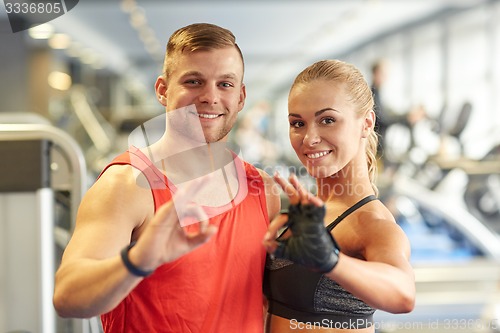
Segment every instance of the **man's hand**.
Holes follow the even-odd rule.
[[[172,200],[160,207],[151,221],[139,238],[136,245],[130,252],[131,261],[139,267],[146,269],[155,269],[162,264],[173,261],[195,249],[209,240],[211,236],[217,232],[217,227],[209,224],[209,220],[202,207],[191,201],[192,195],[202,187],[204,182],[196,181],[189,186],[181,188],[173,196]],[[180,223],[185,219],[193,219],[201,222],[194,224],[185,227],[180,226],[188,223]]]

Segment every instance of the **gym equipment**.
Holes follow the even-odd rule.
[[[38,116],[26,113],[0,113],[0,152],[2,159],[0,168],[0,332],[16,332],[44,333],[67,332],[82,333],[99,332],[99,324],[96,317],[88,320],[58,318],[52,303],[55,270],[63,250],[67,243],[74,224],[78,205],[86,189],[86,163],[80,148],[68,134],[50,125],[48,121]]]

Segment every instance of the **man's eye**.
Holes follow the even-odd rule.
[[[222,83],[221,82],[221,86],[228,88],[228,87],[232,87],[234,86],[230,83],[226,82]]]

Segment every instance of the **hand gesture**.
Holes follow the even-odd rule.
[[[338,247],[335,241],[324,225],[325,208],[323,202],[318,198],[306,191],[298,181],[295,175],[290,176],[289,183],[277,174],[273,177],[289,197],[290,204],[288,213],[278,217],[272,222],[266,235],[265,242],[269,252],[276,257],[290,260],[298,264],[300,264],[312,270],[324,273],[331,271],[337,263],[338,259]],[[276,235],[277,230],[283,226],[287,226],[291,234],[288,238],[281,237],[275,240],[273,235]]]
[[[154,269],[165,263],[170,262],[195,249],[206,242],[210,237],[216,233],[217,227],[209,224],[208,218],[202,207],[191,201],[192,193],[196,193],[202,186],[202,181],[197,181],[189,186],[179,188],[170,201],[159,208],[153,218],[140,237],[135,248],[137,260],[133,261],[138,263],[140,267]],[[187,227],[180,226],[191,223],[180,223],[186,219],[193,219],[200,222],[195,225],[192,224]]]

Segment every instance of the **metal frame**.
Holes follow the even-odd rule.
[[[76,219],[76,214],[78,207],[83,195],[86,191],[86,185],[84,180],[86,179],[86,164],[84,156],[78,144],[65,132],[57,128],[50,125],[40,124],[0,124],[0,141],[33,140],[39,140],[46,139],[61,147],[66,154],[72,167],[73,175],[72,183],[71,212],[72,223],[73,227]]]
[[[55,312],[52,302],[54,282],[53,272],[55,268],[53,244],[56,242],[64,248],[75,225],[78,207],[83,196],[86,191],[86,183],[87,171],[85,159],[82,150],[75,140],[65,132],[51,125],[33,121],[28,117],[26,123],[11,124],[0,124],[0,141],[47,140],[60,147],[66,156],[72,170],[71,189],[71,230],[65,230],[54,225],[54,214],[52,205],[54,201],[52,189],[48,188],[36,191],[37,207],[40,219],[39,223],[40,247],[40,280],[41,299],[42,333],[50,333],[55,332]],[[82,325],[76,324],[73,332],[80,333],[100,332],[98,318],[81,320]],[[24,114],[18,119],[12,120],[21,122],[25,119]]]

